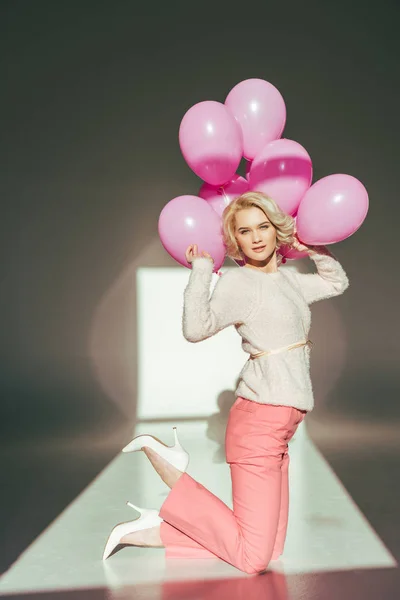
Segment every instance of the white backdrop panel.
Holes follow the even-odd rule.
[[[248,355],[241,349],[241,339],[234,327],[229,327],[210,338],[197,343],[190,343],[183,337],[182,328],[183,294],[190,275],[188,269],[164,268],[141,268],[137,269],[138,371],[138,419],[171,417],[206,416],[215,410],[218,395],[223,391],[230,390],[234,393],[237,377]],[[218,280],[218,276],[213,273],[210,294]]]

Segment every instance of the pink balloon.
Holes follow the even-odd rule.
[[[223,186],[218,187],[212,186],[206,183],[203,184],[199,191],[199,196],[207,201],[210,206],[214,209],[217,214],[221,217],[224,209],[228,205],[236,198],[247,191],[249,186],[248,181],[239,175],[235,174],[230,181]]]
[[[202,179],[212,185],[221,185],[229,181],[236,171],[243,153],[243,136],[240,126],[224,104],[214,101],[205,101],[192,106],[186,113],[181,122],[179,132],[179,142],[182,153],[190,168]]]
[[[295,141],[283,138],[269,143],[257,154],[252,163],[250,171],[249,186],[251,190],[263,192],[275,200],[281,209],[289,215],[293,215],[297,210],[302,198],[311,185],[313,169],[311,159],[305,148]]]
[[[214,271],[218,270],[224,262],[226,249],[223,242],[221,226],[221,220],[213,209],[201,198],[191,195],[182,195],[173,199],[166,204],[160,214],[158,224],[158,231],[162,245],[171,256],[183,266],[190,267],[185,258],[185,253],[188,246],[197,243],[199,255],[203,251],[207,252],[214,258]]]
[[[284,100],[277,88],[265,80],[254,78],[245,80],[236,85],[229,93],[225,101],[226,105],[240,124],[243,132],[244,157],[248,159],[253,159],[267,143],[281,137],[286,121],[286,108]]]
[[[245,176],[248,181],[249,179],[250,173],[252,162],[253,161],[247,160],[246,159],[245,170]]]
[[[301,201],[297,215],[297,230],[299,238],[307,244],[316,245],[323,245],[335,243],[343,240],[350,236],[358,230],[367,215],[369,204],[368,194],[363,184],[357,179],[352,176],[344,174],[334,174],[323,178],[312,185]]]

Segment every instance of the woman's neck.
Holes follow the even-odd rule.
[[[248,257],[244,257],[245,263],[244,267],[251,268],[267,273],[274,273],[279,272],[277,262],[276,251],[269,258],[263,261],[253,261],[252,259],[248,259]]]

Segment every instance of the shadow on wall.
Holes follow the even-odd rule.
[[[137,303],[136,272],[138,268],[165,267],[171,268],[178,265],[163,249],[157,236],[149,241],[137,257],[119,276],[99,302],[93,316],[88,343],[88,351],[96,378],[102,388],[123,415],[130,420],[135,420],[138,390],[137,329]]]

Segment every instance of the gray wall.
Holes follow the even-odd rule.
[[[314,161],[314,180],[335,172],[349,173],[362,181],[370,194],[370,211],[364,224],[354,236],[334,247],[349,276],[352,286],[337,302],[348,332],[348,356],[346,369],[323,409],[388,419],[399,415],[398,273],[397,268],[399,205],[398,197],[399,9],[395,2],[384,0],[372,7],[364,2],[252,2],[247,4],[174,2],[161,4],[134,2],[5,2],[0,3],[2,80],[1,240],[2,246],[0,377],[2,392],[0,421],[4,439],[29,434],[36,439],[57,432],[72,433],[123,420],[124,416],[98,384],[88,357],[88,337],[93,315],[100,300],[125,268],[144,256],[138,264],[179,266],[164,252],[156,231],[160,211],[173,196],[197,192],[200,182],[181,157],[177,136],[180,121],[189,106],[207,98],[222,101],[236,83],[251,76],[267,79],[277,86],[286,100],[288,117],[284,136],[304,144]],[[118,364],[119,354],[110,344],[108,360]]]

